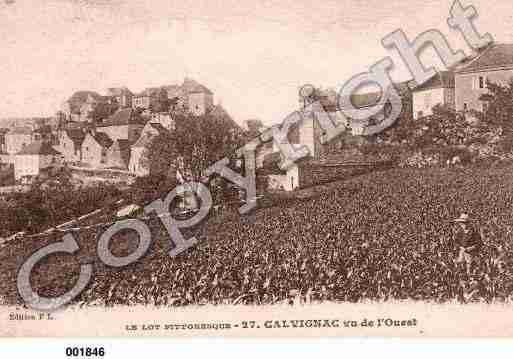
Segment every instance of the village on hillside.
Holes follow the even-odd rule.
[[[147,161],[149,145],[158,134],[174,132],[175,126],[174,116],[184,112],[193,117],[208,114],[225,117],[232,127],[240,127],[221,106],[214,104],[214,94],[207,87],[192,79],[186,77],[182,84],[149,88],[135,94],[125,87],[108,89],[104,96],[92,91],[78,91],[65,101],[54,117],[29,121],[17,120],[8,128],[0,128],[0,185],[5,193],[29,184],[37,177],[51,176],[53,169],[65,166],[82,179],[92,178],[119,179],[130,182],[135,178],[150,175]],[[492,44],[469,57],[449,70],[442,71],[425,83],[418,85],[411,81],[394,85],[402,98],[402,113],[396,125],[375,136],[365,136],[365,126],[357,125],[347,118],[338,106],[338,94],[333,90],[317,89],[309,98],[299,97],[299,107],[304,108],[312,101],[319,100],[335,122],[347,129],[335,142],[321,145],[320,137],[322,133],[314,117],[306,118],[289,132],[290,143],[305,145],[309,151],[308,159],[282,171],[276,164],[280,157],[277,145],[269,141],[257,149],[256,166],[269,189],[290,191],[322,181],[326,182],[341,176],[340,171],[345,172],[348,163],[390,160],[385,156],[364,156],[361,145],[395,145],[397,149],[406,144],[411,144],[403,163],[410,163],[422,155],[412,150],[416,138],[432,135],[435,146],[464,145],[463,137],[488,136],[487,142],[493,144],[502,129],[484,128],[480,117],[487,112],[490,100],[487,96],[489,83],[507,85],[513,76],[513,44]],[[444,133],[432,134],[436,127],[424,122],[432,118],[436,109],[453,112],[454,117],[444,141]],[[378,93],[353,95],[352,102],[358,109],[383,105],[383,97]],[[264,126],[260,120],[245,120],[242,126],[248,139],[259,135]],[[456,155],[443,161],[460,162],[462,157]],[[433,161],[431,156],[419,162]]]
[[[105,96],[92,91],[78,91],[65,101],[54,117],[13,121],[11,128],[0,128],[0,160],[2,173],[0,185],[9,188],[13,185],[28,185],[37,177],[50,176],[53,170],[65,166],[84,176],[89,173],[97,177],[132,179],[149,174],[148,166],[143,157],[148,155],[145,151],[153,138],[165,132],[172,132],[175,126],[173,116],[180,113],[187,113],[193,117],[208,114],[225,117],[233,126],[237,126],[222,106],[214,104],[214,94],[208,88],[192,79],[186,77],[181,85],[172,85],[146,89],[140,93],[135,94],[125,87],[108,89]]]

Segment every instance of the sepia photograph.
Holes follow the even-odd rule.
[[[513,6],[509,0],[430,0],[214,1],[135,0],[3,0],[0,4],[0,44],[2,48],[0,108],[0,337],[278,336],[512,337],[513,331]]]

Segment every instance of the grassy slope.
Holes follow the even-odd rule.
[[[72,285],[77,275],[77,262],[95,261],[95,279],[79,301],[117,303],[168,303],[171,298],[180,298],[180,303],[228,303],[250,292],[259,302],[270,303],[285,299],[291,290],[297,290],[314,298],[331,300],[358,301],[365,299],[433,299],[444,301],[465,297],[469,299],[504,299],[513,293],[512,231],[513,165],[504,163],[493,167],[471,167],[460,169],[394,169],[320,187],[312,198],[276,207],[263,209],[248,217],[225,219],[221,225],[211,218],[206,228],[196,229],[201,244],[176,258],[167,257],[168,241],[156,221],[151,226],[156,239],[144,259],[126,268],[112,269],[104,267],[96,257],[94,233],[80,233],[81,252],[77,257],[55,256],[40,266],[33,280],[42,295],[56,295]],[[470,278],[453,263],[456,248],[451,238],[451,220],[461,212],[468,212],[484,229],[488,239],[480,266]],[[20,264],[36,249],[59,238],[47,238],[10,245],[0,251],[0,294],[10,302],[16,300],[15,275]],[[127,255],[137,242],[129,234],[114,240],[115,253]],[[493,249],[502,245],[503,264],[501,269],[489,262],[498,256]]]

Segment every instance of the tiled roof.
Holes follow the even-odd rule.
[[[142,135],[132,146],[134,148],[146,148],[150,146],[155,136],[146,135]]]
[[[465,73],[466,72],[477,72],[481,71],[505,68],[513,67],[513,44],[498,44],[496,43],[489,46],[480,53],[474,60],[470,61],[467,65],[460,68],[457,72]]]
[[[184,95],[182,87],[177,85],[169,85],[167,86],[163,86],[162,88],[167,92],[169,100],[170,99]]]
[[[60,155],[60,152],[54,149],[51,145],[51,144],[45,141],[35,141],[24,147],[18,154],[21,155]]]
[[[85,133],[82,130],[78,129],[69,129],[65,131],[67,136],[73,141],[75,147],[80,147],[85,137]]]
[[[183,96],[187,94],[194,93],[203,93],[213,95],[212,91],[205,86],[201,84],[195,80],[190,78],[185,78],[183,83],[180,85],[168,85],[160,87],[168,93],[168,98],[170,99]]]
[[[119,87],[117,88],[110,88],[109,87],[108,92],[110,96],[121,96],[125,94],[130,95],[132,95],[132,92],[126,87]]]
[[[69,103],[70,109],[72,113],[79,113],[80,111],[81,106],[88,100],[89,96],[90,96],[95,100],[99,102],[105,101],[105,98],[99,94],[95,92],[91,91],[77,91],[66,101]]]
[[[189,78],[185,78],[183,83],[180,87],[187,93],[204,93],[212,95],[213,94],[210,89],[209,89],[203,85],[194,80]]]
[[[95,140],[97,142],[103,147],[108,148],[113,144],[113,140],[105,133],[101,132],[97,132],[93,134],[92,135],[92,136]]]
[[[439,88],[454,88],[455,84],[454,73],[450,71],[441,71],[418,87],[414,81],[411,85],[413,89],[412,91],[419,91],[428,89]]]
[[[132,124],[145,124],[138,112],[130,108],[126,108],[128,109],[123,109],[119,110],[104,121],[98,125],[98,127],[117,126]]]

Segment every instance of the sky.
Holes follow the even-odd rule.
[[[0,77],[3,81],[0,91],[0,117],[52,116],[75,90],[91,90],[104,93],[108,87],[126,86],[136,93],[147,87],[181,83],[185,76],[193,78],[210,88],[215,93],[215,102],[222,104],[237,122],[257,117],[267,124],[279,122],[298,107],[298,90],[304,83],[327,88],[340,86],[355,74],[367,71],[371,65],[386,56],[391,56],[396,66],[391,76],[397,81],[411,78],[397,54],[382,47],[380,39],[397,29],[403,29],[410,39],[429,29],[437,29],[447,36],[453,48],[470,53],[460,34],[449,28],[446,22],[452,2],[448,0],[281,0],[178,0],[0,0]],[[480,14],[474,23],[481,33],[490,32],[496,41],[513,42],[513,6],[510,0],[496,0],[492,3],[484,0],[461,1],[463,5],[474,5]],[[421,56],[429,64],[441,66],[430,49]]]

